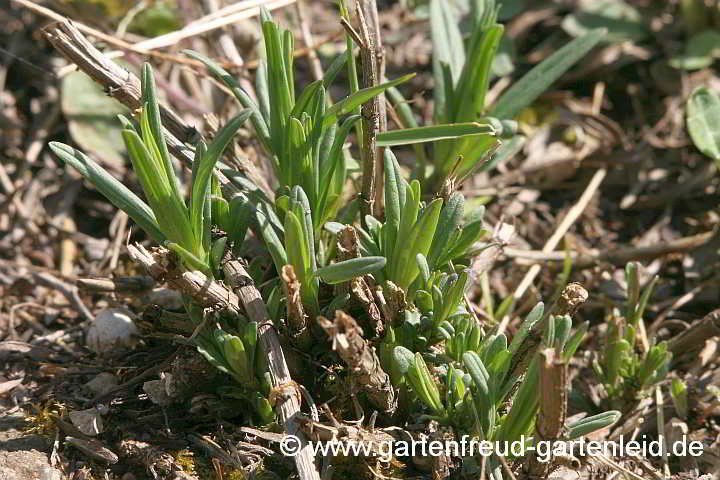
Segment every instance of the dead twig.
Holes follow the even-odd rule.
[[[82,289],[95,292],[137,293],[142,293],[152,289],[155,284],[154,280],[150,277],[146,276],[134,276],[130,277],[119,277],[110,279],[96,278],[81,278],[77,279],[77,286]]]
[[[77,287],[73,285],[68,285],[63,281],[56,278],[48,272],[40,272],[34,274],[34,278],[40,283],[58,291],[63,294],[73,307],[84,317],[88,320],[93,320],[93,316],[89,309],[84,304],[80,298]]]
[[[166,249],[158,247],[151,252],[141,245],[128,245],[128,253],[133,260],[144,267],[147,273],[158,282],[166,282],[172,287],[192,297],[194,302],[203,307],[214,307],[218,306],[234,315],[240,315],[240,304],[237,295],[222,284],[209,278],[199,271],[180,271],[169,258],[170,252]]]
[[[135,45],[78,22],[76,24],[78,29],[83,32],[124,51],[157,58],[165,61],[197,67],[203,67],[202,63],[192,59],[182,56],[155,51],[145,48],[140,44]],[[13,0],[37,14],[41,15],[59,22],[67,21],[66,17],[57,13],[50,9],[29,0]],[[123,52],[116,52],[108,56],[108,58],[115,58],[123,55]],[[230,68],[237,67],[237,65],[231,64],[225,64],[224,66]]]
[[[333,322],[323,317],[317,317],[318,324],[322,327],[332,340],[333,348],[348,366],[354,379],[366,393],[371,403],[384,412],[391,412],[395,407],[395,394],[388,375],[382,368],[378,357],[373,347],[369,345],[363,337],[363,332],[354,319],[338,309]]]
[[[591,250],[583,253],[571,251],[569,253],[573,267],[579,269],[590,268],[603,263],[608,263],[621,266],[630,261],[649,261],[673,253],[682,253],[690,251],[710,241],[717,232],[712,231],[682,238],[641,247],[619,247],[606,250]],[[528,260],[534,262],[563,262],[566,255],[565,251],[525,250],[509,247],[505,247],[502,252],[508,257],[520,260]]]
[[[300,291],[301,285],[296,276],[294,269],[292,265],[286,265],[282,267],[281,276],[282,283],[287,301],[287,319],[288,334],[295,345],[299,347],[308,346],[312,340],[311,333],[307,326],[307,319],[302,302]]]
[[[297,437],[301,447],[294,459],[301,480],[320,480],[314,461],[313,452],[297,422],[297,418],[300,413],[300,395],[297,388],[292,380],[281,346],[279,337],[260,294],[251,278],[240,261],[236,260],[227,260],[222,267],[226,280],[234,290],[240,300],[249,319],[257,324],[259,342],[266,356],[274,393],[271,397],[280,398],[277,405],[281,421],[284,425],[287,434]]]
[[[535,431],[538,440],[551,442],[548,450],[553,452],[552,443],[563,435],[567,413],[567,363],[557,356],[555,348],[548,348],[540,352],[538,373],[539,387],[539,409]],[[531,477],[545,478],[551,471],[553,461],[542,461],[535,455],[530,455],[529,460],[529,472]]]
[[[374,209],[376,182],[376,171],[378,163],[378,152],[376,144],[376,137],[380,129],[380,116],[381,100],[380,96],[375,96],[362,105],[363,127],[363,146],[361,150],[363,166],[362,187],[360,197],[362,215],[374,215]],[[362,88],[370,88],[378,85],[380,81],[376,56],[375,41],[370,35],[368,24],[360,4],[358,2],[356,10],[360,27],[360,34],[343,18],[342,24],[359,47],[363,74],[362,83]]]

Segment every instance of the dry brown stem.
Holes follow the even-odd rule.
[[[294,458],[298,473],[301,480],[319,480],[320,478],[314,463],[313,452],[298,424],[297,417],[300,412],[300,396],[298,388],[292,379],[282,349],[279,337],[260,294],[251,278],[240,261],[236,260],[225,261],[223,268],[223,272],[227,281],[240,299],[248,318],[257,324],[259,342],[266,356],[273,387],[271,397],[279,398],[277,405],[281,421],[284,425],[286,433],[297,437],[302,446]]]
[[[567,363],[557,357],[557,352],[552,348],[548,348],[540,352],[539,359],[538,379],[539,383],[539,410],[536,423],[536,435],[538,440],[552,442],[562,437],[567,413]],[[531,477],[545,478],[550,472],[552,467],[552,461],[541,462],[537,456],[531,455],[529,459],[529,472]],[[549,450],[552,451],[552,443]]]
[[[302,302],[300,291],[301,285],[296,276],[294,269],[292,265],[286,265],[282,267],[281,275],[282,283],[285,293],[287,301],[287,321],[288,333],[294,344],[299,345],[307,346],[312,339],[310,336],[310,331],[307,327],[307,319]]]
[[[374,348],[363,338],[363,332],[354,319],[345,313],[338,310],[333,322],[323,317],[317,317],[318,324],[325,330],[332,340],[333,348],[347,365],[352,373],[353,377],[366,393],[371,403],[384,412],[391,412],[395,407],[395,393],[388,376],[382,368]]]

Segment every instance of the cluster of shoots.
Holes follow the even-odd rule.
[[[263,11],[261,20],[266,55],[257,72],[254,97],[244,90],[232,76],[209,59],[188,51],[232,91],[242,108],[207,144],[203,139],[196,144],[190,184],[183,189],[167,148],[150,65],[142,67],[142,106],[133,120],[121,118],[128,153],[144,195],[144,201],[80,151],[59,143],[50,143],[56,155],[83,175],[155,241],[177,254],[179,268],[199,272],[216,281],[223,282],[222,260],[228,257],[249,259],[248,272],[260,290],[273,321],[281,327],[289,304],[298,300],[287,298],[283,274],[289,268],[297,281],[304,322],[313,327],[318,316],[332,317],[335,310],[350,309],[362,324],[365,313],[358,309],[346,284],[359,279],[384,298],[398,300],[383,305],[384,329],[365,339],[376,347],[382,369],[388,373],[407,419],[434,419],[461,432],[490,440],[518,440],[524,435],[532,441],[538,407],[538,349],[553,349],[564,363],[574,354],[586,331],[572,328],[571,317],[546,315],[542,302],[532,310],[511,340],[493,324],[481,325],[468,301],[472,257],[490,245],[481,210],[467,211],[463,194],[452,191],[433,197],[449,179],[461,180],[506,158],[518,143],[512,118],[599,41],[602,32],[593,32],[572,42],[529,72],[491,106],[485,105],[493,61],[503,31],[493,2],[473,2],[471,35],[464,40],[446,2],[431,0],[435,87],[434,125],[418,126],[397,87],[412,75],[359,89],[352,37],[348,36],[349,49],[334,60],[322,79],[310,84],[296,96],[293,60],[293,37]],[[264,425],[274,421],[268,369],[254,323],[206,312],[186,295],[185,310],[201,329],[191,340],[213,365],[234,380],[233,390],[253,407],[253,421]],[[351,168],[353,131],[363,120],[357,108],[385,91],[396,104],[405,128],[378,133],[377,145],[384,148],[383,214],[360,218],[358,201],[346,192],[361,183]],[[602,376],[613,393],[632,380],[646,386],[657,380],[659,345],[640,358],[634,352],[635,335],[651,286],[640,295],[632,289],[625,325],[611,331],[612,347],[618,354],[601,361]],[[243,126],[253,130],[256,144],[273,168],[276,191],[272,200],[237,171],[228,176],[242,193],[225,193],[213,174],[233,136]],[[566,439],[573,439],[615,422],[617,412],[606,412],[567,426]],[[409,178],[390,147],[412,145],[418,157]],[[356,254],[350,258],[339,256],[339,235],[350,225],[357,236]],[[327,92],[346,68],[350,94],[335,103]],[[501,477],[500,464],[494,458],[491,469]]]
[[[592,365],[605,386],[610,404],[618,408],[622,408],[633,405],[639,397],[647,393],[667,375],[672,355],[669,351],[666,341],[653,345],[646,337],[643,315],[658,278],[654,276],[645,287],[641,288],[638,272],[639,266],[638,262],[628,262],[625,269],[626,290],[627,300],[623,310],[614,309],[609,321],[604,352]]]

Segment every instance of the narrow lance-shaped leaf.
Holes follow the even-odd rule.
[[[428,265],[435,267],[440,256],[443,250],[449,247],[448,242],[451,234],[459,228],[464,212],[464,206],[465,200],[463,195],[459,192],[455,192],[450,198],[441,211],[436,230],[427,258]]]
[[[283,266],[288,263],[287,253],[275,230],[265,214],[257,208],[254,210],[255,216],[256,227],[264,241],[274,263],[277,273],[281,271]]]
[[[194,249],[195,239],[183,199],[175,196],[169,183],[162,173],[162,168],[157,157],[150,152],[143,141],[135,131],[124,130],[122,134],[136,173],[155,216],[162,219],[162,223],[159,224],[166,237],[170,240],[190,249]]]
[[[386,149],[384,155],[385,184],[384,187],[385,212],[386,221],[385,242],[385,246],[384,250],[387,256],[392,260],[394,257],[394,248],[400,224],[401,212],[401,208],[400,189],[403,188],[402,181],[396,171],[396,162],[394,155],[390,149]]]
[[[503,94],[494,105],[491,114],[496,117],[505,119],[514,117],[519,111],[529,105],[556,80],[572,66],[589,52],[607,33],[606,29],[596,29],[572,41],[554,53],[535,67]]]
[[[415,391],[422,400],[437,413],[442,414],[444,411],[441,398],[437,386],[432,378],[428,369],[421,355],[416,352],[414,361],[408,370],[407,376],[410,380]]]
[[[382,269],[386,263],[385,257],[377,256],[359,257],[335,263],[319,269],[314,273],[318,276],[326,283],[331,284],[335,284],[345,282],[357,277],[372,273]]]
[[[404,271],[404,267],[407,263],[410,255],[414,256],[417,252],[412,251],[412,243],[410,236],[416,223],[420,204],[420,200],[419,195],[415,195],[415,189],[405,187],[407,197],[399,218],[399,226],[395,235],[394,245],[389,253],[386,249],[386,254],[390,256],[390,262],[388,272],[389,277],[402,288],[407,288],[407,285],[401,285]],[[388,239],[392,236],[392,229],[390,229]],[[412,183],[419,183],[416,179]]]
[[[540,301],[526,317],[518,332],[515,335],[509,347],[510,353],[515,354],[516,353],[534,325],[542,318],[544,310],[544,304]]]
[[[621,412],[617,411],[608,411],[603,413],[584,418],[567,426],[566,439],[571,440],[583,437],[599,430],[609,427],[618,421],[621,417]]]
[[[205,260],[200,258],[176,242],[165,241],[164,246],[178,255],[185,265],[189,268],[198,270],[210,276],[211,276],[210,266]]]
[[[180,196],[180,191],[179,182],[175,175],[170,156],[165,140],[163,128],[161,121],[160,110],[155,91],[155,82],[152,67],[146,61],[143,65],[141,81],[143,103],[145,107],[151,134],[157,146],[165,175],[175,196]]]
[[[430,21],[433,56],[433,76],[436,83],[434,89],[435,110],[434,115],[437,122],[445,118],[445,104],[452,102],[452,98],[447,97],[446,92],[452,89],[459,76],[465,62],[464,46],[457,19],[453,17],[450,3],[443,0],[430,0]],[[442,71],[445,65],[450,74],[449,78],[445,78]]]
[[[49,145],[52,151],[63,161],[72,167],[87,179],[112,203],[127,214],[147,233],[157,241],[162,243],[166,238],[160,228],[153,212],[147,204],[95,162],[79,151],[67,145],[57,142],[50,142]]]
[[[324,126],[336,122],[338,117],[351,112],[357,107],[365,103],[372,98],[382,93],[389,88],[400,84],[409,80],[416,75],[412,73],[391,81],[386,82],[379,85],[362,89],[335,104],[327,110],[324,122]]]
[[[215,138],[204,153],[199,159],[199,165],[193,165],[194,177],[193,175],[192,194],[191,217],[193,227],[198,238],[206,237],[210,226],[203,219],[203,212],[205,208],[206,197],[210,185],[212,172],[225,149],[237,131],[253,112],[249,109],[245,109],[240,114],[235,117],[218,132]],[[205,239],[202,242],[207,243]]]
[[[470,136],[485,135],[493,136],[496,132],[491,125],[477,122],[460,123],[437,125],[403,129],[382,132],[377,135],[377,143],[378,147],[388,147],[400,145],[407,145],[419,143],[424,143]]]
[[[468,55],[469,59],[459,83],[460,90],[455,94],[453,111],[457,112],[452,120],[461,122],[475,120],[485,111],[485,98],[488,90],[491,74],[492,63],[504,31],[504,26],[496,24],[473,34],[471,50]]]

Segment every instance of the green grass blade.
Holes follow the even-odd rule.
[[[531,70],[500,97],[493,108],[491,114],[497,118],[506,119],[514,117],[519,111],[529,105],[556,80],[590,51],[607,33],[606,29],[596,29],[572,41],[558,50]]]

